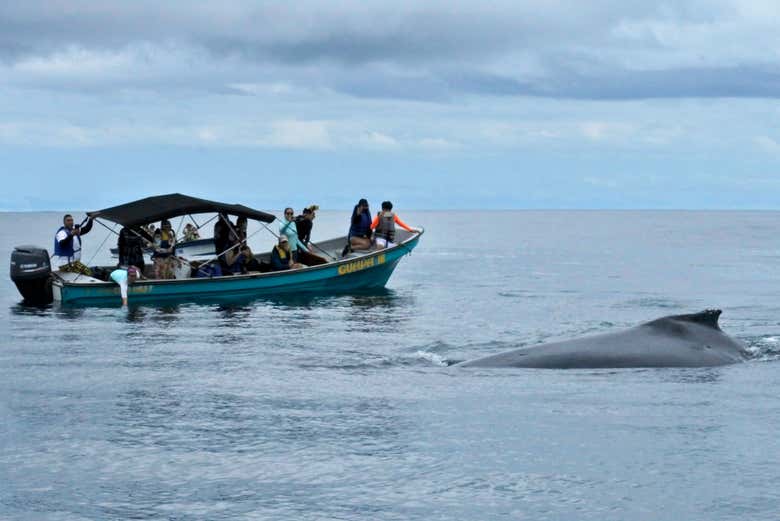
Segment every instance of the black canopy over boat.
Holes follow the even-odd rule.
[[[125,204],[87,213],[88,216],[95,218],[103,218],[126,227],[132,227],[185,215],[208,213],[221,213],[255,220],[270,223],[277,219],[274,215],[237,204],[229,204],[197,198],[177,193],[149,197]]]
[[[150,197],[105,209],[86,213],[90,217],[108,220],[129,228],[134,228],[135,232],[149,240],[153,238],[146,235],[146,231],[138,227],[149,223],[186,215],[193,215],[205,213],[223,213],[228,215],[247,218],[267,223],[271,223],[276,219],[274,215],[237,204],[230,204],[207,200],[178,193]],[[177,243],[176,254],[181,256],[188,257],[200,258],[214,255],[214,244],[212,238],[204,238],[193,241]],[[118,248],[110,248],[112,256],[118,256]],[[147,253],[151,253],[151,249],[147,249]],[[199,228],[204,224],[200,223]]]

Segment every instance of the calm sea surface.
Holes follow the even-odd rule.
[[[780,515],[780,218],[779,212],[403,212],[404,221],[427,228],[419,248],[401,262],[384,294],[255,300],[227,305],[184,304],[165,307],[25,309],[6,273],[10,251],[15,244],[32,243],[49,247],[62,214],[0,214],[0,262],[6,263],[0,294],[0,520],[209,519],[479,520],[483,519],[640,520],[776,520]],[[557,370],[464,370],[447,364],[535,343],[622,328],[660,316],[722,307],[721,327],[750,346],[756,359],[744,364],[717,369]],[[347,212],[321,212],[315,222],[314,239],[344,234]],[[106,230],[97,226],[85,239],[85,261],[108,262]],[[257,251],[271,246],[267,232],[254,237]]]

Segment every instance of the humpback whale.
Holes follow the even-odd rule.
[[[600,334],[569,340],[542,344],[463,362],[457,365],[463,367],[477,367],[500,368],[504,367],[561,369],[588,368],[688,367],[707,367],[738,363],[748,359],[748,354],[743,344],[725,334],[717,323],[722,310],[706,310],[698,313],[667,316],[625,330]]]

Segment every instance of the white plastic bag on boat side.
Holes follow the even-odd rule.
[[[191,269],[188,262],[184,261],[178,257],[174,259],[175,264],[174,269],[174,273],[175,279],[185,279],[190,277]]]

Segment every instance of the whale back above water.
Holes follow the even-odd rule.
[[[747,353],[743,344],[725,334],[717,323],[722,310],[706,310],[698,313],[668,316],[647,322],[626,330],[543,344],[467,361],[457,365],[464,367],[514,367],[562,369],[573,368],[688,367],[708,367],[738,363],[747,359]]]

